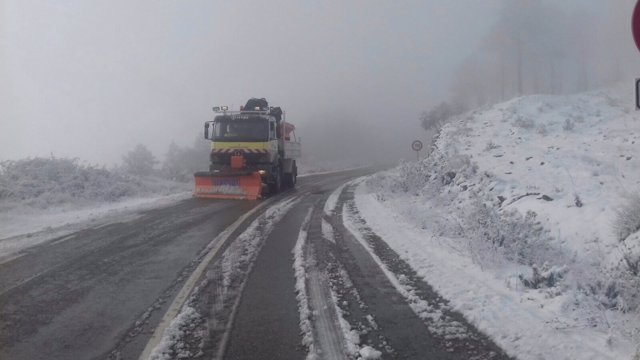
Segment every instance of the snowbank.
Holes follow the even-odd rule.
[[[640,276],[637,272],[640,252],[640,214],[632,201],[640,192],[640,119],[623,99],[631,99],[631,94],[608,90],[569,96],[533,96],[520,98],[465,114],[444,127],[430,157],[419,163],[406,163],[393,170],[370,177],[358,190],[357,204],[368,223],[401,255],[472,321],[512,354],[522,358],[632,358],[640,339]]]

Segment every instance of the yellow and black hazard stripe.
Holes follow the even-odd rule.
[[[219,154],[230,154],[234,153],[239,152],[247,154],[267,154],[269,151],[266,149],[233,149],[227,148],[229,149],[214,149],[213,148],[212,153]]]

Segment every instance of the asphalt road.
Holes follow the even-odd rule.
[[[340,314],[360,333],[359,348],[369,345],[380,350],[383,358],[411,359],[468,358],[506,358],[498,348],[455,313],[447,314],[456,324],[463,323],[470,335],[463,340],[446,340],[431,330],[394,288],[371,256],[344,227],[341,220],[342,210],[349,209],[356,214],[349,185],[343,192],[332,217],[322,212],[329,195],[340,186],[372,170],[361,169],[300,178],[297,188],[262,201],[226,201],[189,199],[173,205],[144,212],[132,220],[83,230],[26,250],[20,256],[0,265],[0,359],[137,359],[155,349],[166,337],[166,328],[173,318],[171,311],[184,308],[181,296],[187,294],[184,302],[196,315],[171,338],[172,344],[164,353],[166,358],[285,359],[304,359],[310,351],[325,359],[356,358],[357,352],[346,338]],[[389,260],[392,269],[413,281],[419,295],[437,304],[446,302],[406,268],[392,251],[380,244],[381,258]],[[302,298],[296,284],[293,250],[296,244],[302,245],[305,274],[302,282],[307,291]],[[334,229],[335,238],[327,240],[322,231],[323,221]],[[301,316],[301,298],[310,314]],[[371,235],[372,245],[384,241]]]

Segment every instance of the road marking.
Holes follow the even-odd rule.
[[[154,348],[158,345],[162,338],[165,331],[172,321],[179,313],[182,307],[187,300],[197,281],[202,275],[211,261],[223,247],[231,235],[249,218],[275,201],[280,199],[275,197],[269,199],[258,205],[242,216],[212,240],[208,246],[210,249],[197,267],[187,280],[180,291],[177,295],[165,314],[158,324],[153,334],[149,340],[144,350],[138,360],[147,360],[150,356]]]

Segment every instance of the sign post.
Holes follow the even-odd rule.
[[[419,140],[416,140],[412,142],[411,146],[412,150],[416,151],[417,159],[419,162],[420,158],[419,153],[420,151],[423,147],[423,143]]]
[[[640,110],[640,78],[636,78],[635,81],[635,104],[636,110]]]

